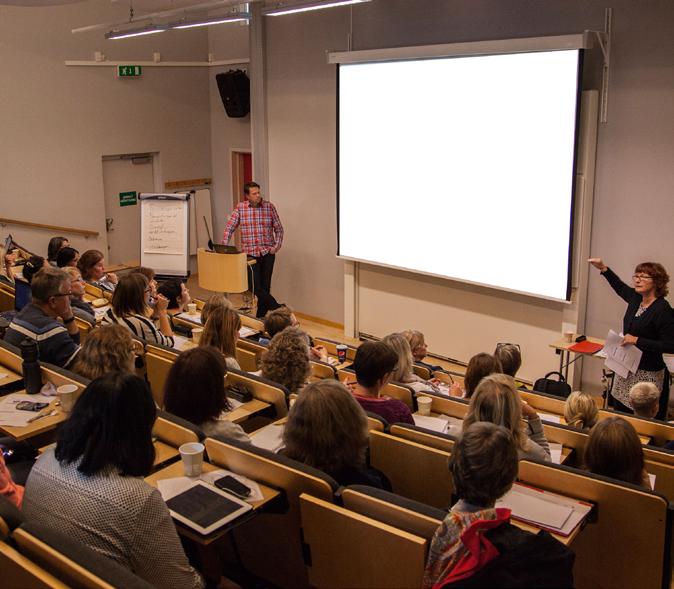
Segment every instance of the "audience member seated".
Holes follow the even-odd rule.
[[[303,331],[296,327],[289,327],[278,333],[273,337],[267,350],[262,357],[261,370],[261,375],[265,378],[285,386],[290,393],[298,392],[304,385],[311,372],[309,357],[309,343],[308,336]]]
[[[567,425],[578,429],[587,432],[594,426],[598,418],[598,408],[591,395],[580,391],[573,391],[565,401],[564,416]]]
[[[70,276],[70,291],[71,289],[70,301],[73,312],[75,316],[87,322],[93,326],[96,322],[95,312],[92,306],[84,300],[85,289],[84,282],[78,269],[72,266],[67,266],[62,268]]]
[[[47,257],[48,263],[52,266],[57,266],[57,256],[60,250],[65,247],[69,247],[69,240],[65,237],[60,236],[51,238],[48,245],[48,253]]]
[[[172,414],[187,420],[197,426],[208,436],[218,435],[246,442],[251,441],[239,425],[227,419],[226,413],[232,410],[232,406],[226,396],[224,379],[227,369],[223,355],[215,347],[198,347],[181,353],[171,367],[165,384],[164,397],[165,410]]]
[[[212,308],[205,323],[199,343],[200,346],[213,346],[221,352],[225,359],[228,369],[232,369],[241,370],[236,358],[236,344],[241,326],[241,320],[239,314],[231,308],[222,306]]]
[[[0,450],[0,494],[13,503],[17,508],[21,509],[24,493],[24,487],[15,483],[4,461],[3,453]]]
[[[73,364],[72,370],[84,377],[91,380],[112,372],[134,373],[135,361],[134,353],[138,346],[142,349],[142,344],[133,341],[130,331],[119,325],[104,325],[88,334]]]
[[[440,389],[435,384],[416,375],[413,371],[413,359],[411,350],[407,340],[401,333],[395,333],[385,336],[381,341],[391,347],[397,355],[398,360],[389,380],[399,383],[407,385],[416,392],[428,391],[435,392],[440,392]]]
[[[511,509],[495,507],[496,501],[510,489],[518,474],[518,447],[508,429],[491,423],[475,422],[464,429],[464,433],[454,446],[450,460],[450,467],[457,501],[435,533],[431,543],[422,586],[426,589],[458,586],[465,587],[573,587],[573,572],[574,554],[544,530],[535,535],[510,524]]]
[[[438,370],[442,370],[442,366],[432,365],[423,361],[426,357],[428,348],[426,343],[424,334],[416,330],[406,330],[401,333],[408,341],[412,354],[415,363],[424,367],[431,371],[431,373]]]
[[[389,381],[392,373],[398,361],[398,355],[387,343],[366,341],[358,347],[352,367],[355,372],[356,382],[346,382],[355,398],[364,410],[378,414],[389,424],[400,423],[415,424],[411,412],[407,405],[397,399],[381,396],[381,390]]]
[[[156,279],[156,273],[152,268],[140,266],[136,271],[144,276],[148,281],[149,286],[150,290],[150,303],[153,307],[158,294],[157,289],[158,285]]]
[[[450,389],[450,395],[460,397],[471,398],[480,381],[486,376],[497,373],[502,373],[502,368],[500,362],[496,357],[486,353],[478,353],[469,360],[464,378],[464,389],[457,384],[453,384]]]
[[[15,250],[4,251],[4,246],[0,250],[2,253],[2,268],[0,268],[0,282],[10,286],[14,285],[14,272],[13,268],[17,258]]]
[[[517,373],[521,366],[522,362],[521,352],[519,344],[505,343],[498,343],[494,353],[495,358],[500,362],[502,369],[502,373],[511,376],[515,378]],[[516,381],[516,388],[526,388],[525,384],[517,380]]]
[[[263,321],[265,332],[269,338],[261,337],[259,341],[267,346],[272,338],[278,333],[288,327],[299,327],[300,323],[297,319],[292,311],[289,307],[283,305],[266,313]],[[328,359],[328,353],[324,346],[314,346],[313,341],[309,335],[309,347],[310,345],[309,355],[310,359],[326,362]]]
[[[168,313],[171,315],[187,311],[187,306],[191,301],[189,290],[186,288],[185,283],[177,279],[172,279],[162,283],[157,289],[157,292],[168,298]]]
[[[207,300],[201,310],[200,316],[202,325],[205,325],[211,312],[216,308],[222,307],[223,308],[228,308],[234,310],[230,302],[224,295],[220,294],[214,294]]]
[[[636,383],[630,390],[629,397],[635,416],[649,418],[655,418],[659,409],[660,391],[654,383],[646,381]]]
[[[151,584],[161,588],[196,588],[204,586],[200,575],[191,567],[184,552],[168,509],[159,492],[142,480],[152,469],[155,454],[152,438],[152,428],[157,412],[147,384],[137,376],[113,372],[91,382],[77,401],[70,417],[58,430],[56,448],[47,450],[38,458],[27,481],[24,499],[24,511],[27,518],[62,533],[128,568]]]
[[[33,277],[41,270],[45,268],[51,267],[48,261],[40,256],[31,256],[26,263],[22,266],[22,275],[25,282],[32,284]]]
[[[79,260],[79,251],[69,246],[66,246],[61,248],[57,254],[56,259],[56,266],[60,268],[71,267],[76,267]]]
[[[103,290],[109,292],[113,292],[118,282],[117,276],[113,273],[106,273],[103,254],[97,250],[87,250],[81,255],[77,266],[86,282]]]
[[[492,374],[482,379],[471,398],[468,412],[463,422],[463,432],[472,424],[479,421],[485,421],[504,426],[513,436],[517,443],[519,459],[551,460],[551,456],[548,442],[545,436],[540,418],[534,409],[525,402],[520,399],[515,387],[515,382],[512,377],[502,374]],[[525,427],[522,423],[523,419],[528,423]]]
[[[642,446],[637,433],[633,426],[622,417],[612,416],[598,422],[590,432],[584,455],[585,467],[591,472],[650,489],[650,484],[644,461]]]
[[[344,385],[332,379],[325,379],[307,385],[298,396],[290,411],[283,435],[284,445],[283,454],[307,465],[322,470],[334,478],[342,486],[362,484],[391,491],[390,483],[384,474],[376,469],[366,466],[366,456],[369,442],[368,436],[367,419],[364,411]]]
[[[152,312],[148,304],[149,297],[151,292],[146,278],[138,273],[131,273],[121,278],[112,296],[111,307],[103,317],[103,324],[119,324],[126,328],[135,336],[148,342],[173,347],[174,343],[173,334],[167,312],[168,300],[159,294],[155,307],[159,317],[159,330],[149,317]]]
[[[38,343],[40,361],[63,367],[71,362],[79,349],[80,334],[70,303],[70,276],[61,269],[46,267],[36,274],[31,284],[32,302],[19,311],[7,330],[4,340],[18,347],[23,339],[30,338]],[[63,322],[56,321],[59,317]]]

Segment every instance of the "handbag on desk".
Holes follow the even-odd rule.
[[[561,397],[564,398],[568,397],[571,392],[571,387],[565,380],[564,376],[559,372],[553,371],[548,373],[542,378],[536,380],[533,387],[534,391]],[[558,375],[558,380],[548,378],[554,375]]]

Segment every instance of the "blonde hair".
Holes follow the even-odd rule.
[[[636,415],[640,416],[651,417],[653,412],[659,405],[660,391],[656,385],[651,382],[644,381],[636,383],[630,390],[629,395],[630,402]]]
[[[133,340],[129,331],[120,325],[106,325],[91,331],[86,338],[77,356],[73,367],[73,371],[91,380],[115,371],[133,373],[135,358],[133,351]]]
[[[219,306],[211,309],[206,322],[200,339],[199,346],[212,346],[220,350],[225,357],[236,358],[236,343],[241,325],[241,320],[237,312],[230,308]]]
[[[408,341],[410,348],[412,352],[417,348],[425,344],[425,339],[424,334],[419,331],[415,330],[406,330],[400,333]]]
[[[515,387],[515,382],[512,377],[504,374],[492,374],[482,379],[471,397],[468,412],[463,422],[463,432],[472,424],[478,422],[488,422],[505,427],[513,436],[519,449],[525,452],[529,450],[529,440],[524,428],[522,417],[521,401]]]
[[[414,380],[412,367],[414,363],[411,349],[407,339],[401,333],[394,333],[386,336],[382,339],[382,342],[388,344],[395,352],[398,358],[397,363],[392,372],[390,380],[403,383]]]
[[[72,278],[77,279],[78,277],[81,278],[81,274],[80,270],[76,267],[70,266],[66,266],[62,268],[60,268],[64,271]]]
[[[224,295],[220,294],[214,294],[207,300],[201,310],[201,321],[202,325],[205,325],[211,312],[217,308],[233,308],[230,302]]]
[[[564,416],[565,420],[569,426],[583,430],[588,431],[594,426],[598,418],[598,409],[591,395],[580,391],[575,391],[570,394],[565,403],[564,412]]]

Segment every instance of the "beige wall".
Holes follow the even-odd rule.
[[[162,181],[211,176],[208,72],[206,68],[144,68],[142,79],[118,80],[113,68],[64,67],[67,59],[91,60],[96,49],[102,51],[110,58],[130,61],[151,60],[153,51],[160,51],[164,60],[206,60],[208,51],[207,33],[203,30],[173,32],[123,41],[105,41],[102,31],[74,35],[70,32],[73,27],[125,18],[129,4],[80,3],[75,5],[44,8],[0,7],[0,67],[3,77],[0,93],[0,205],[2,216],[32,221],[100,231],[99,239],[73,239],[79,250],[95,247],[106,251],[101,156],[137,152],[159,152]],[[28,231],[7,227],[23,245],[40,253],[45,252],[51,232]]]
[[[326,64],[325,51],[346,49],[349,30],[349,8],[273,19],[267,19],[267,61],[270,152],[270,190],[281,208],[288,236],[276,280],[276,291],[299,309],[336,320],[343,320],[343,264],[333,257],[336,242],[335,203],[335,68]],[[640,259],[657,258],[674,270],[674,253],[669,245],[674,206],[671,196],[674,174],[669,162],[674,161],[674,103],[671,99],[674,80],[672,21],[674,10],[672,2],[614,2],[614,29],[608,125],[600,125],[591,251],[608,259],[625,277]],[[596,0],[514,1],[379,0],[353,8],[353,49],[359,49],[572,33],[603,28],[605,3]],[[551,321],[549,305],[525,301],[502,324],[487,328],[487,319],[455,331],[453,319],[459,314],[470,317],[476,308],[483,317],[497,317],[514,302],[486,289],[473,288],[365,266],[363,274],[365,288],[380,304],[361,307],[376,335],[415,324],[414,301],[420,308],[430,303],[438,320],[430,329],[436,342],[440,330],[462,343],[459,349],[454,344],[440,345],[440,351],[451,355],[452,350],[491,349],[496,341],[526,341],[542,329],[561,332],[563,311],[556,311],[558,319]],[[619,326],[624,307],[595,275],[591,277],[586,333],[603,336],[609,326]],[[600,72],[598,50],[587,58],[586,87],[598,87]],[[423,107],[423,89],[410,89],[410,110]],[[522,335],[511,319],[520,317],[525,326]],[[546,364],[539,346],[537,372]],[[557,365],[557,356],[549,352],[549,369]],[[412,238],[423,251],[423,234]],[[432,186],[432,178],[425,179],[422,171],[419,183]],[[597,382],[597,370],[588,370],[588,378]],[[481,342],[474,342],[474,333],[485,333]],[[514,236],[525,234],[526,228],[514,229]]]

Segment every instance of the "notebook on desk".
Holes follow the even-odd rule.
[[[513,519],[529,523],[553,533],[566,537],[570,535],[585,519],[593,507],[590,504],[560,495],[524,485],[520,483],[515,483],[510,491],[503,497],[496,502],[496,507],[503,507],[511,509]]]

